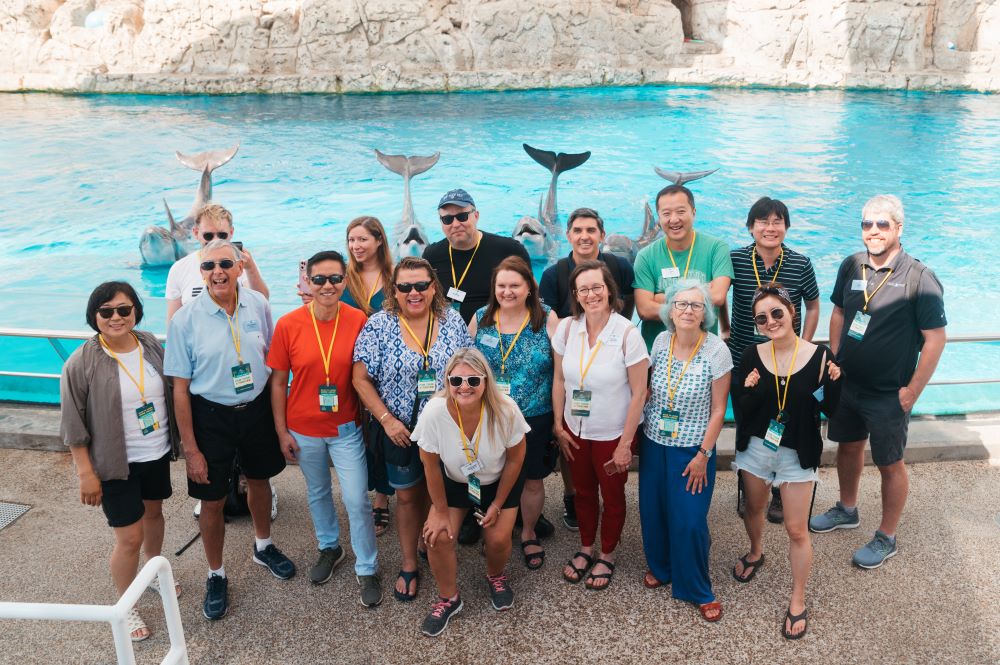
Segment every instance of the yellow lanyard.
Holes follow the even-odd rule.
[[[892,272],[891,267],[888,271],[885,277],[871,294],[872,295],[868,295],[867,284],[866,266],[862,263],[862,278],[865,282],[865,286],[863,292],[865,304],[862,311],[867,312],[869,302],[882,287],[890,277]]]
[[[370,306],[372,299],[374,295],[379,289],[381,281],[381,277],[376,279],[376,280],[367,296],[367,300],[366,304]],[[339,310],[338,315],[339,317]]]
[[[688,274],[694,247],[696,242],[697,233],[693,232],[692,244],[689,250],[684,272],[681,278],[686,278]],[[674,268],[678,267],[666,239],[665,242],[669,257]]]
[[[501,375],[505,373],[505,363],[523,331],[526,327],[530,318],[530,311],[527,312],[523,321],[506,352],[503,351],[502,334],[500,330],[500,324],[499,313],[497,316],[496,324],[499,341],[499,349],[501,353]]]
[[[330,365],[335,338],[336,338],[339,325],[339,321],[341,310],[340,303],[337,304],[337,311],[333,333],[328,348],[324,354],[323,346],[317,321],[314,312],[314,303],[310,301],[309,309],[324,366],[326,378],[326,385],[330,385]]]
[[[135,334],[131,333],[138,346],[139,356],[139,380],[137,381],[115,352],[109,346],[104,339],[103,335],[99,335],[99,340],[104,349],[116,360],[118,364],[139,391],[141,400],[144,404],[146,401],[144,395],[144,383],[145,379],[142,346]]]
[[[752,250],[752,264],[758,289],[762,286],[761,280],[759,274],[756,264],[756,249],[755,246]],[[783,247],[780,250],[778,266],[776,271],[770,281],[771,285],[775,283],[783,263]]]
[[[782,419],[785,406],[787,403],[787,397],[799,345],[799,339],[796,335],[795,345],[785,384],[783,396],[779,384],[779,371],[776,360],[773,341],[771,347],[772,359],[774,366],[774,371],[776,391],[778,402],[778,411],[777,421],[780,423]]]
[[[419,348],[424,358],[424,367],[425,371],[429,367],[430,334],[433,328],[434,315],[432,311],[429,316],[428,329],[428,333],[426,341],[426,347],[419,339],[412,330],[404,316],[400,315],[399,320],[409,333]]]
[[[705,338],[705,333],[702,333],[691,355],[684,364],[681,372],[675,385],[671,385],[672,363],[674,343],[676,339],[676,335],[672,336],[668,352],[667,386],[668,400],[668,406],[672,411],[674,407],[674,397],[682,382],[684,376],[691,362],[698,352]]]
[[[461,277],[456,282],[456,275],[452,252],[452,248],[450,243],[448,249],[451,268],[452,282],[454,288],[459,289],[465,278],[481,243],[482,238],[481,235],[478,241]]]
[[[463,449],[466,458],[469,463],[474,462],[478,457],[478,451],[481,435],[485,404],[481,402],[480,418],[474,436],[475,440],[474,444],[474,448],[470,456],[470,451],[468,445],[469,442],[464,433],[464,426],[462,420],[460,406],[453,399],[455,406]]]
[[[583,390],[585,377],[596,357],[603,343],[602,340],[595,346],[585,367],[584,366],[584,346],[586,345],[587,335],[586,324],[584,324],[584,330],[582,331],[583,339],[581,339],[580,362],[580,390]]]
[[[231,317],[222,305],[209,293],[209,295],[212,299],[223,311],[227,318],[229,325],[234,346],[238,359],[239,364],[243,364],[241,353],[241,340],[239,330],[239,325],[238,316],[239,308],[238,293],[237,291],[236,304],[234,310],[234,315]],[[236,322],[235,328],[233,323],[234,319]]]

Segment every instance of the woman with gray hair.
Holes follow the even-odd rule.
[[[707,520],[716,474],[715,445],[722,427],[729,390],[732,359],[725,342],[709,331],[716,321],[707,284],[682,278],[668,290],[660,315],[667,329],[656,337],[651,352],[650,397],[645,409],[645,421],[640,444],[639,497],[644,550],[649,568],[642,582],[650,589],[671,583],[673,597],[696,604],[705,621],[719,621],[723,611],[712,590],[708,568],[710,537]]]

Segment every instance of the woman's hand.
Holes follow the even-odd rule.
[[[746,377],[744,383],[744,388],[752,388],[756,386],[759,381],[760,377],[759,371],[755,367]]]
[[[688,464],[681,476],[687,477],[686,490],[693,494],[700,493],[707,485],[707,475],[706,471],[708,462],[708,458],[697,451],[694,457]]]
[[[410,437],[411,433],[403,423],[390,414],[386,419],[383,425],[385,431],[394,444],[400,447],[408,447],[412,443]]]
[[[614,462],[616,473],[622,473],[627,472],[632,460],[632,454],[630,446],[619,444],[616,448],[612,457],[611,461]]]
[[[292,435],[286,430],[282,433],[278,433],[280,448],[282,453],[287,460],[293,462],[297,460],[300,447],[297,443]]]
[[[579,446],[574,442],[572,438],[566,430],[560,426],[553,428],[553,433],[563,455],[566,459],[570,461],[574,460],[573,450],[578,450]]]
[[[92,470],[88,472],[81,473],[79,478],[80,482],[80,501],[85,505],[97,507],[101,505],[102,497],[102,488],[100,480]]]
[[[429,547],[434,548],[439,537],[443,532],[449,540],[454,540],[454,536],[451,525],[447,509],[441,510],[432,507],[429,513],[422,532],[422,536]]]
[[[839,379],[841,375],[841,368],[831,360],[827,361],[828,372],[831,380],[835,381]]]
[[[495,503],[491,503],[486,509],[484,518],[479,523],[481,527],[486,528],[493,526],[497,521],[500,515],[501,510]]]

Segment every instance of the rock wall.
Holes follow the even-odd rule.
[[[0,90],[40,89],[112,92],[332,92],[519,88],[672,82],[696,83],[1000,90],[1000,0],[425,0],[0,0]]]

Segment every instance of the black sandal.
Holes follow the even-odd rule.
[[[528,546],[534,546],[541,547],[541,543],[537,538],[532,540],[522,541],[520,545],[527,569],[534,570],[541,568],[544,563],[545,553],[544,549],[540,551],[531,553],[526,553],[524,549]]]
[[[593,557],[582,552],[578,551],[571,558],[566,565],[574,571],[576,575],[575,579],[571,577],[563,569],[563,576],[565,580],[572,584],[578,583],[582,580],[585,573],[594,565],[594,561]],[[586,562],[584,568],[579,568],[573,564],[576,558],[582,558]]]
[[[401,602],[409,602],[416,599],[419,591],[419,570],[409,571],[400,570],[397,575],[397,579],[402,578],[404,582],[407,592],[401,592],[393,586],[393,594],[396,599]],[[414,582],[418,582],[414,586],[414,591],[412,594],[408,593],[410,586]]]
[[[585,585],[588,589],[598,591],[607,589],[610,585],[611,580],[615,569],[615,564],[603,559],[597,559],[594,564],[594,568],[598,565],[602,564],[608,568],[610,572],[607,573],[597,574],[590,572],[587,577]],[[607,583],[601,586],[594,586],[593,582],[599,579],[608,579]]]
[[[383,535],[386,531],[389,525],[390,517],[389,509],[387,508],[373,508],[372,511],[376,537]]]
[[[764,562],[765,556],[762,554],[757,561],[748,561],[749,553],[748,553],[738,560],[743,566],[743,577],[737,574],[735,565],[732,571],[733,578],[740,583],[748,583],[752,581],[756,574],[758,569]],[[749,575],[746,574],[749,569]]]
[[[786,611],[786,615],[782,625],[782,633],[786,640],[793,640],[799,639],[806,634],[808,627],[808,613],[805,608],[800,615],[791,615],[790,608]],[[795,634],[791,632],[795,624],[800,621],[805,621],[806,625],[800,633]],[[786,629],[785,622],[788,621]]]

